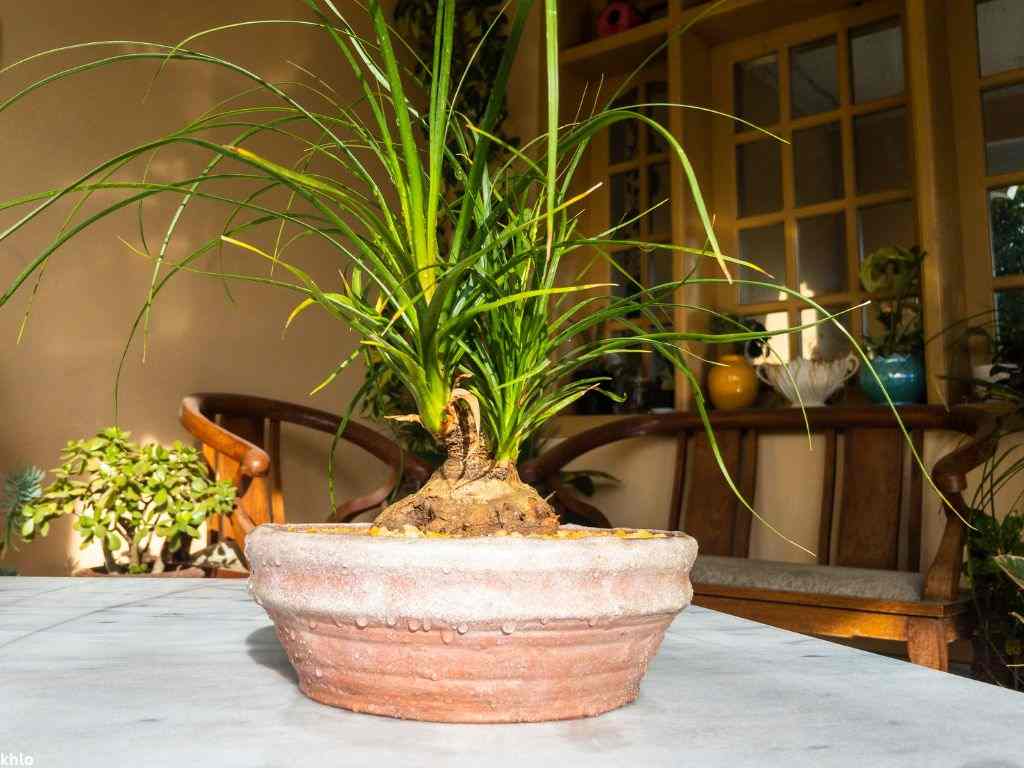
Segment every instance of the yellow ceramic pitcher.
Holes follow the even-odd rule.
[[[710,367],[708,378],[708,389],[711,402],[717,409],[730,410],[751,407],[757,398],[759,383],[753,367],[744,356],[737,354],[724,354],[719,359],[720,365]]]

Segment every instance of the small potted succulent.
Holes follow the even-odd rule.
[[[860,276],[864,289],[876,297],[878,332],[864,340],[871,356],[871,366],[878,375],[878,380],[867,366],[861,368],[860,385],[871,401],[881,404],[887,402],[879,378],[896,405],[922,403],[927,389],[922,354],[924,345],[920,301],[921,266],[926,253],[916,246],[909,249],[892,246],[882,248],[868,255],[862,262]]]
[[[0,492],[0,514],[2,518],[0,525],[0,557],[4,556],[12,547],[14,541],[17,536],[23,508],[41,495],[42,491],[41,484],[45,473],[37,467],[31,466],[5,477]],[[0,569],[0,576],[17,575],[14,569]]]
[[[230,515],[235,505],[235,488],[228,482],[211,480],[198,450],[177,442],[168,448],[152,442],[141,446],[129,440],[130,434],[112,426],[89,439],[70,441],[62,452],[62,465],[52,471],[53,482],[21,504],[8,517],[6,531],[27,541],[47,536],[52,520],[68,515],[74,516],[74,528],[82,538],[82,548],[98,542],[102,549],[105,566],[81,571],[77,575],[167,574],[201,576],[218,562],[219,551],[192,552],[192,544],[200,537],[200,528],[213,515]],[[158,555],[150,552],[154,544],[160,544]],[[221,561],[219,565],[228,567],[231,562]]]

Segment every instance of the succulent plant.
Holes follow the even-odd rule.
[[[0,495],[0,510],[3,514],[3,526],[0,535],[0,555],[3,555],[12,544],[16,533],[24,523],[23,509],[41,495],[41,486],[45,473],[37,467],[31,466],[5,477]]]

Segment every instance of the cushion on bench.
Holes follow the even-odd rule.
[[[782,591],[907,602],[920,602],[923,595],[924,575],[920,573],[756,560],[721,556],[700,555],[690,576],[695,585],[710,585]]]

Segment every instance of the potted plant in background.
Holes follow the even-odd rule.
[[[28,541],[47,536],[52,520],[67,515],[74,516],[74,528],[81,535],[83,549],[95,542],[102,547],[105,567],[78,572],[82,575],[163,574],[203,576],[202,567],[231,567],[232,560],[218,559],[218,546],[193,554],[192,545],[200,536],[200,529],[212,515],[229,515],[234,508],[235,488],[228,482],[211,480],[197,449],[176,442],[169,448],[153,443],[142,446],[129,441],[130,434],[111,427],[88,439],[69,442],[62,453],[63,464],[53,471],[54,482],[43,490],[21,497],[29,499],[9,513],[6,531]],[[36,490],[44,474],[36,469],[26,480],[34,481]],[[152,544],[161,543],[158,556],[150,553]],[[23,490],[32,490],[31,482]]]
[[[1024,690],[1024,603],[1024,572],[1020,569],[1024,560],[1024,510],[1012,509],[1000,519],[996,509],[986,504],[977,510],[971,521],[974,528],[969,532],[968,553],[964,568],[969,582],[977,616],[977,626],[973,644],[975,677],[1017,690]],[[997,456],[993,461],[993,468],[999,468],[1006,463]]]
[[[1012,381],[1020,378],[1024,361],[1024,318],[1017,313],[991,311],[983,314],[980,322],[971,323],[964,334],[969,342],[973,338],[983,339],[989,355],[990,362],[973,366],[972,373],[975,394],[982,399],[989,396],[989,384],[1008,384],[1013,389],[1017,389]]]
[[[996,448],[982,470],[980,482],[970,501],[972,512],[964,569],[972,594],[977,623],[973,646],[973,671],[976,678],[1018,690],[1024,690],[1024,546],[1024,511],[1021,507],[1022,496],[1014,489],[1024,471],[1024,381],[1018,366],[997,379],[974,379],[972,383],[984,399],[999,403],[991,411],[997,420]],[[1007,332],[1005,352],[993,352],[994,359],[1006,359],[995,355],[1012,354],[1010,343],[1011,334]],[[999,332],[1005,328],[1000,322]]]
[[[872,402],[886,403],[881,383],[895,404],[912,404],[922,402],[927,389],[922,354],[924,346],[920,302],[920,286],[921,266],[926,253],[917,247],[909,249],[893,246],[879,249],[866,257],[861,266],[860,277],[865,290],[877,297],[877,321],[880,331],[864,339],[871,357],[871,366],[861,368],[860,386]]]
[[[45,84],[118,63],[187,61],[230,69],[270,101],[221,104],[183,128],[124,152],[62,189],[10,201],[28,212],[0,235],[2,243],[61,201],[104,192],[88,219],[70,221],[0,296],[3,305],[66,242],[119,209],[157,195],[171,195],[181,203],[158,242],[171,241],[194,200],[223,201],[229,208],[227,227],[175,262],[162,247],[137,325],[140,329],[166,282],[184,270],[270,285],[294,293],[298,302],[287,322],[316,306],[342,321],[363,340],[358,354],[372,354],[408,388],[416,410],[391,417],[419,424],[446,456],[435,475],[419,491],[385,508],[373,525],[261,526],[247,538],[252,594],[271,616],[305,693],[321,702],[394,717],[456,721],[530,721],[598,714],[631,701],[666,628],[692,595],[687,575],[696,555],[696,542],[680,533],[565,529],[544,497],[518,479],[515,462],[522,445],[553,416],[606,382],[606,377],[573,378],[573,373],[608,355],[658,351],[688,379],[715,447],[699,386],[685,356],[687,343],[741,343],[767,334],[745,330],[719,334],[668,329],[661,321],[684,285],[717,285],[730,280],[730,263],[760,269],[721,253],[692,168],[679,141],[644,108],[619,105],[624,86],[567,126],[560,123],[557,1],[544,0],[548,131],[515,149],[493,134],[533,0],[521,0],[509,7],[508,35],[481,120],[473,124],[455,109],[462,74],[452,69],[457,2],[438,0],[432,53],[422,80],[402,67],[386,14],[376,0],[366,7],[374,39],[360,35],[336,3],[305,0],[316,16],[313,25],[335,45],[363,90],[365,113],[335,102],[319,87],[287,89],[195,46],[207,35],[247,24],[225,25],[172,46],[109,44],[89,66],[65,69],[0,104],[0,111]],[[594,234],[580,231],[577,212],[591,191],[574,187],[574,176],[594,135],[622,121],[638,121],[661,136],[685,178],[710,244],[704,249],[638,241],[622,234],[622,225]],[[602,257],[623,246],[717,260],[722,277],[701,277],[687,268],[685,279],[617,296],[582,280],[559,283],[559,267],[570,253]],[[172,150],[197,152],[207,160],[203,172],[173,181],[122,182],[129,165]],[[322,287],[291,259],[292,247],[310,237],[339,254],[339,284]],[[269,275],[204,272],[196,260],[222,247],[232,247],[277,271]],[[252,151],[252,139],[270,131],[293,139],[296,154],[282,163]],[[628,332],[569,344],[613,321]],[[218,182],[250,183],[253,193],[233,196]],[[324,381],[329,384],[355,357],[345,357]],[[800,296],[789,288],[751,279],[748,283]],[[811,300],[804,299],[826,323],[835,317]],[[266,191],[283,192],[288,204],[275,205]],[[368,392],[364,383],[351,406],[357,409]],[[446,192],[445,178],[459,181],[459,192]]]

